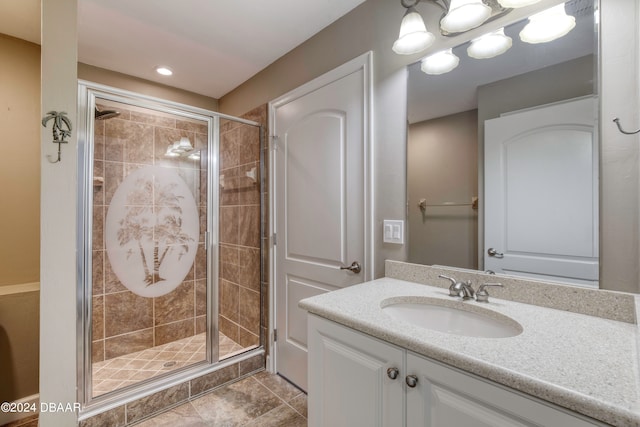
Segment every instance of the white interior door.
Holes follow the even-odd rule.
[[[356,71],[323,82],[315,87],[302,86],[301,93],[275,106],[273,127],[275,151],[273,159],[275,232],[277,237],[275,248],[275,273],[276,371],[303,389],[307,389],[307,331],[306,312],[297,307],[301,299],[365,281],[365,234],[366,220],[365,195],[366,121],[366,70],[361,67]],[[356,262],[361,269],[343,270]]]
[[[485,122],[485,233],[484,262],[485,268],[496,272],[544,279],[557,280],[598,287],[598,152],[595,126],[596,100],[592,96],[506,115]]]

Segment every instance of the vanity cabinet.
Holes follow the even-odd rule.
[[[602,425],[595,421],[539,400],[424,357],[399,347],[309,313],[308,321],[309,335],[308,349],[309,374],[308,405],[310,427],[369,426],[445,427],[548,426],[576,427]]]

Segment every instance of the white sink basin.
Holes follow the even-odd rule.
[[[407,322],[420,327],[441,332],[458,335],[481,338],[499,338],[512,337],[520,334],[523,330],[520,324],[507,316],[477,306],[477,303],[465,303],[425,297],[398,297],[384,300],[381,305],[384,313],[395,319]]]

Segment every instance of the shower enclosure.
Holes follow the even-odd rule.
[[[263,351],[261,331],[262,229],[263,221],[261,185],[263,178],[262,129],[258,123],[86,82],[80,82],[80,113],[86,117],[79,130],[79,194],[78,213],[81,225],[79,232],[79,317],[79,398],[87,407],[142,393],[151,388],[214,371],[222,362]]]

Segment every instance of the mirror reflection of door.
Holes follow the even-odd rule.
[[[485,267],[497,273],[514,274],[536,278],[558,280],[598,288],[598,167],[597,134],[593,119],[597,108],[596,97],[586,97],[501,116],[485,122]]]
[[[489,59],[473,59],[467,53],[468,42],[453,48],[453,53],[460,58],[459,66],[447,74],[431,75],[422,72],[420,62],[408,66],[408,136],[407,159],[408,223],[408,261],[431,265],[436,264],[462,268],[486,270],[484,255],[491,246],[500,254],[503,248],[492,246],[485,237],[485,212],[488,202],[485,197],[485,167],[484,162],[485,122],[507,113],[596,94],[598,80],[595,51],[597,36],[593,3],[572,1],[565,4],[566,12],[576,18],[576,27],[565,36],[548,43],[530,44],[521,42],[519,35],[527,20],[504,27],[505,34],[513,39],[513,47],[503,54]],[[564,280],[564,273],[545,277],[550,280],[576,284],[571,280]],[[585,279],[587,284],[597,286],[597,280]],[[473,209],[473,196],[477,197],[478,210]],[[587,269],[592,278],[593,266],[589,261]],[[596,126],[597,116],[592,116],[591,127]],[[509,274],[527,276],[512,269]],[[591,258],[598,258],[594,251]],[[597,209],[597,197],[594,202]]]

